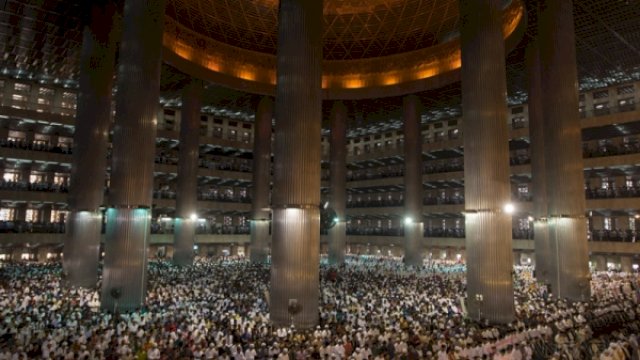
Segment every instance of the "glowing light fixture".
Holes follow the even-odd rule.
[[[515,210],[515,206],[511,203],[508,203],[504,205],[503,209],[505,213],[509,214],[513,214]]]

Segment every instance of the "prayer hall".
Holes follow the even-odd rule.
[[[0,360],[45,359],[168,360],[385,360],[396,359],[473,360],[640,360],[640,0],[1,0],[0,5],[0,355]]]

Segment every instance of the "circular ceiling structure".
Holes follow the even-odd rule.
[[[444,85],[458,79],[457,70],[460,66],[460,46],[458,38],[459,19],[458,0],[324,0],[323,53],[323,88],[326,99],[351,99],[401,95]],[[275,93],[278,0],[168,0],[163,41],[166,60],[184,72],[229,87],[262,94]],[[506,3],[503,12],[503,32],[505,39],[515,37],[524,22],[525,8],[521,0],[513,0]]]

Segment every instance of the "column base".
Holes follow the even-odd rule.
[[[548,284],[550,281],[550,260],[552,255],[549,237],[549,229],[546,221],[536,221],[534,224],[535,264],[535,272],[536,280],[541,283]]]
[[[345,222],[338,222],[334,227],[329,230],[329,251],[328,262],[330,265],[339,266],[344,264],[345,258],[346,236],[346,226]]]
[[[195,220],[176,218],[174,224],[174,241],[173,264],[179,266],[188,266],[193,265],[194,255],[195,233],[196,224]]]
[[[629,256],[621,256],[620,259],[621,270],[622,272],[631,273],[632,271],[632,258]]]
[[[250,261],[253,263],[259,263],[264,264],[268,262],[269,258],[270,246],[269,247],[270,239],[269,228],[270,222],[267,220],[253,220],[250,222],[251,232],[251,241],[249,251]]]
[[[421,244],[423,237],[423,233],[424,223],[412,223],[404,225],[404,264],[410,266],[423,266],[422,249]]]
[[[586,220],[582,218],[557,217],[549,219],[549,236],[551,248],[550,284],[552,293],[558,298],[574,301],[590,301],[590,275],[588,265],[588,247],[586,235]]]
[[[151,210],[142,208],[109,208],[106,214],[107,222],[101,300],[101,310],[110,311],[129,312],[141,308],[144,304],[146,293],[147,247],[150,235]]]
[[[498,324],[507,324],[515,319],[515,311],[513,287],[513,259],[511,232],[511,216],[501,213],[482,212],[466,214],[465,218],[466,234],[467,278],[467,300],[468,316],[477,320],[487,320],[491,323]]]
[[[72,287],[95,288],[97,284],[102,220],[100,212],[94,211],[73,211],[69,214],[69,218],[63,251],[63,274],[65,286]]]
[[[273,209],[273,227],[270,308],[270,318],[273,325],[277,327],[288,327],[292,325],[299,329],[313,328],[319,321],[319,272],[320,212],[318,208],[305,209],[295,208]]]

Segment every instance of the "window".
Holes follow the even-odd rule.
[[[16,101],[23,102],[27,100],[27,97],[23,95],[15,94],[13,94],[12,97],[13,100]]]
[[[602,99],[607,98],[609,97],[609,93],[608,90],[601,90],[603,91],[598,91],[593,93],[593,99]]]
[[[517,129],[525,127],[526,122],[524,116],[517,116],[512,119],[512,127],[515,129]]]
[[[528,185],[524,184],[526,185],[518,185],[518,194],[521,195],[525,196],[528,195],[529,191],[528,190]]]
[[[39,95],[45,97],[50,97],[54,95],[54,90],[50,88],[41,88],[43,87],[39,88]]]
[[[36,209],[27,209],[26,212],[26,216],[25,221],[30,222],[38,222],[38,210]]]
[[[442,229],[446,229],[446,219],[442,219],[441,222],[441,227]]]
[[[11,221],[14,219],[15,213],[15,209],[13,208],[0,208],[0,221]]]
[[[64,92],[62,98],[62,102],[61,106],[64,108],[75,108],[76,102],[76,96],[74,93],[70,92]]]
[[[57,172],[54,176],[54,184],[58,185],[62,185],[66,184],[67,180],[67,178],[66,174],[58,173]]]
[[[608,103],[600,103],[594,105],[594,109],[596,112],[596,113],[600,112],[604,112],[608,110],[609,106],[608,107]]]
[[[44,98],[38,98],[37,103],[40,105],[50,105],[51,103],[52,102],[48,99]]]
[[[228,139],[232,140],[236,140],[237,138],[237,130],[231,129],[229,129],[228,132]]]
[[[175,121],[174,119],[169,117],[165,117],[164,120],[164,129],[167,130],[173,130],[175,126]]]
[[[238,123],[235,121],[229,121],[228,124],[229,127],[237,127]]]
[[[607,177],[603,177],[601,180],[601,188],[606,190],[609,189],[609,179]]]
[[[635,92],[634,85],[632,84],[628,84],[630,85],[621,86],[617,88],[617,93],[618,95],[631,94]]]
[[[518,107],[515,107],[511,109],[511,113],[514,114],[518,114],[523,113],[524,110],[522,106]]]
[[[604,229],[607,230],[611,230],[612,228],[612,219],[609,217],[605,217],[604,220]]]
[[[213,136],[217,138],[221,138],[222,137],[223,129],[220,127],[214,127],[213,132]]]
[[[636,230],[636,220],[634,216],[630,216],[632,217],[629,217],[628,226],[629,230],[634,231]]]
[[[625,99],[621,99],[618,101],[618,105],[622,111],[626,111],[635,110],[635,102],[633,98],[627,98]]]
[[[10,182],[11,181],[13,182],[18,181],[18,173],[16,172],[5,172],[3,176],[4,181]]]
[[[19,83],[15,83],[14,86],[14,90],[17,92],[28,92],[31,90],[31,86],[28,84]]]
[[[52,210],[51,213],[50,222],[55,223],[61,222],[65,222],[66,217],[68,212],[67,211],[59,210]]]
[[[44,180],[44,175],[41,173],[32,173],[29,177],[29,182],[32,183],[36,183],[43,182]]]

